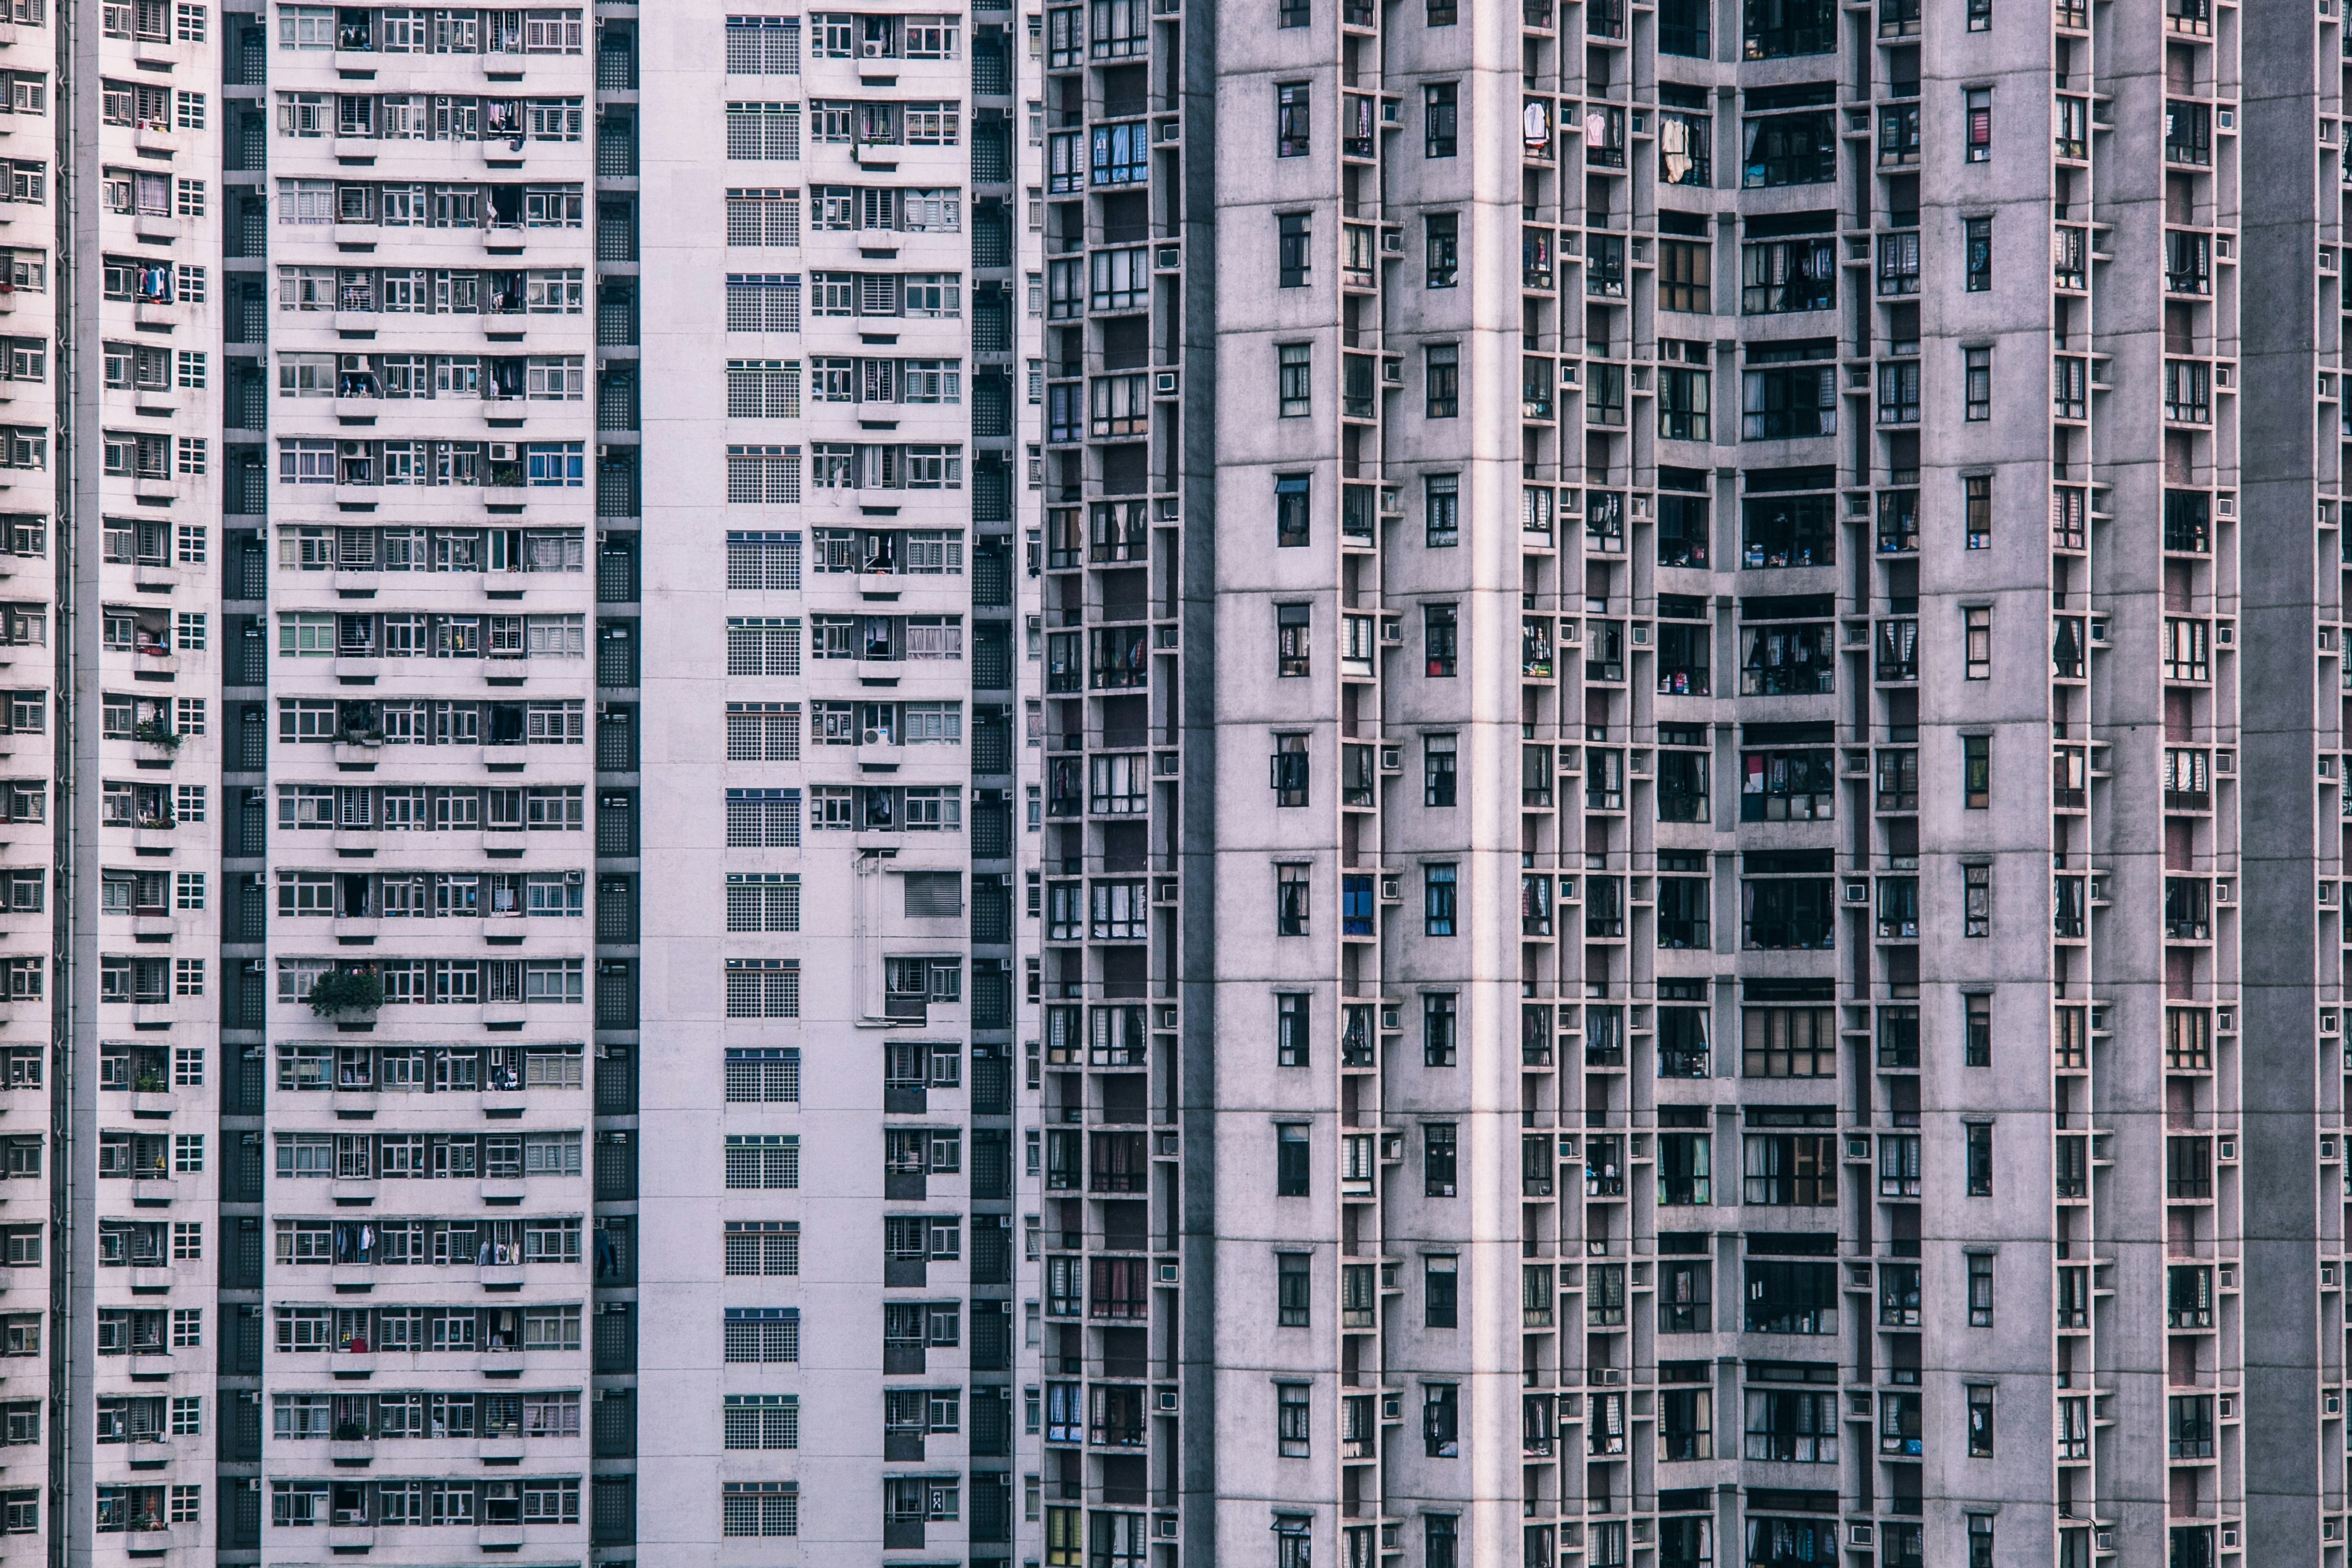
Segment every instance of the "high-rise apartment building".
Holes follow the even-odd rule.
[[[433,5],[6,0],[0,74],[0,1551],[55,1562],[989,1568],[2230,1568],[2260,1558],[2345,1568],[2347,1501],[2347,727],[2344,19],[2207,0],[982,0],[949,11]]]

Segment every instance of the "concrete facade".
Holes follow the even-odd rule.
[[[0,292],[0,1532],[58,1561],[424,1563],[1369,1568],[2341,1564],[2345,1500],[2344,771],[2341,16],[2000,0],[1023,2],[918,13],[620,4],[494,11],[131,0],[59,15],[19,0],[0,28],[7,290]]]

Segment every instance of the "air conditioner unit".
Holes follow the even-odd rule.
[[[1174,396],[1178,391],[1178,371],[1171,370],[1162,370],[1155,372],[1154,381],[1155,396]]]
[[[1398,746],[1382,746],[1380,751],[1380,770],[1385,774],[1402,774],[1402,747]]]
[[[1873,1543],[1874,1529],[1871,1523],[1856,1521],[1849,1524],[1849,1545],[1867,1548]]]
[[[1381,902],[1385,904],[1402,904],[1402,876],[1398,873],[1383,873],[1381,878],[1380,890]]]
[[[1846,903],[1855,904],[1866,904],[1868,899],[1868,883],[1861,881],[1848,881],[1844,885],[1844,898]]]
[[[1381,642],[1387,645],[1401,645],[1402,641],[1402,618],[1394,616],[1383,616],[1381,624]]]
[[[1403,235],[1401,228],[1387,228],[1382,230],[1381,236],[1381,249],[1384,255],[1402,256],[1403,252]]]
[[[881,733],[878,729],[869,728],[863,732],[863,745],[877,745],[881,744],[882,740]]]
[[[1401,357],[1390,356],[1381,360],[1381,380],[1384,384],[1391,386],[1402,386],[1402,362]]]
[[[867,40],[863,42],[861,49],[862,57],[867,58],[883,58],[883,43],[879,40]]]
[[[518,444],[495,442],[488,444],[488,461],[495,462],[511,462],[518,459]]]

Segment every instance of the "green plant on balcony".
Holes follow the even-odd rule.
[[[329,1017],[346,1012],[372,1012],[381,1008],[385,998],[382,978],[373,968],[337,968],[320,977],[311,987],[308,998],[315,1016]]]

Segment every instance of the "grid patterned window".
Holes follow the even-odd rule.
[[[727,501],[731,505],[797,505],[801,499],[802,461],[797,445],[730,445],[727,451]]]
[[[729,873],[726,880],[727,927],[730,932],[797,932],[800,928],[800,884],[798,876],[780,873]]]
[[[799,1361],[799,1321],[797,1309],[784,1308],[727,1308],[724,1320],[725,1360],[731,1364],[788,1364]]]
[[[770,102],[730,102],[726,111],[726,157],[730,160],[796,160],[800,157],[801,117],[799,105]]]
[[[727,539],[728,587],[731,590],[755,591],[796,591],[801,588],[802,540],[798,532],[730,532]]]
[[[724,1145],[725,1186],[731,1190],[794,1190],[799,1186],[800,1141],[797,1135],[772,1134],[728,1134]]]
[[[793,1019],[799,1017],[799,976],[797,960],[741,958],[725,961],[726,1015],[731,1019]]]
[[[796,789],[730,789],[726,794],[727,841],[729,847],[796,848],[800,845],[802,822],[800,792]]]
[[[731,418],[799,418],[801,403],[801,369],[798,362],[772,360],[732,360],[727,365],[728,416]]]
[[[796,704],[730,703],[727,706],[727,756],[729,760],[798,760],[800,754],[800,714]]]
[[[798,1396],[790,1395],[729,1395],[723,1400],[724,1447],[729,1449],[796,1449],[798,1445]]]
[[[727,622],[729,675],[793,676],[801,674],[801,623],[797,618],[764,617],[730,617]]]
[[[796,275],[730,275],[726,283],[727,330],[731,331],[765,331],[795,332],[801,329],[801,278]]]
[[[726,23],[726,72],[730,75],[799,75],[801,67],[801,23],[798,17],[758,16],[729,16]]]
[[[725,1099],[731,1103],[797,1103],[800,1097],[800,1052],[795,1049],[729,1049],[725,1057]]]
[[[730,188],[726,196],[726,243],[731,246],[797,246],[800,243],[800,194],[796,190]]]
[[[771,1481],[767,1482],[727,1482],[722,1484],[722,1534],[728,1537],[790,1537],[797,1535],[797,1483]]]
[[[725,1273],[730,1276],[797,1276],[799,1270],[799,1227],[796,1221],[727,1221],[723,1232]]]

